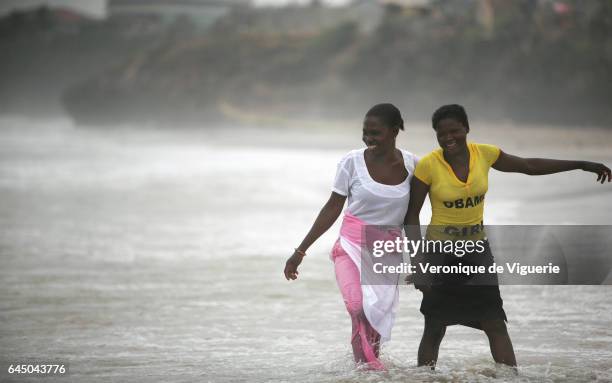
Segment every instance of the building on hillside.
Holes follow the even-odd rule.
[[[108,0],[107,5],[107,15],[112,18],[131,17],[156,18],[169,25],[182,20],[188,19],[199,28],[206,28],[211,25],[219,18],[228,13],[232,8],[250,6],[252,2],[251,0]]]
[[[394,7],[401,11],[404,10],[412,10],[426,8],[430,6],[432,0],[354,0],[347,6],[346,17],[357,22],[362,30],[366,31],[370,31],[377,27],[382,20],[385,10]]]

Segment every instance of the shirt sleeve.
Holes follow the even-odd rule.
[[[409,177],[411,177],[414,175],[414,171],[419,160],[419,158],[414,154],[405,150],[401,149],[404,161],[404,164],[407,171],[408,171]]]
[[[431,156],[427,155],[422,158],[417,162],[414,173],[414,176],[427,185],[431,185],[432,180],[431,171]]]
[[[420,158],[416,155],[413,154],[412,156],[413,158],[413,175],[414,173],[414,169],[415,171],[416,167],[420,161]]]
[[[493,145],[487,144],[478,144],[478,149],[484,159],[489,166],[493,165],[495,163],[499,156],[501,151],[499,147]]]
[[[351,160],[347,154],[338,164],[336,174],[332,188],[332,191],[344,196],[348,196],[349,192],[350,182],[351,176],[348,167],[348,162]]]

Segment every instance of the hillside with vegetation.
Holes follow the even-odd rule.
[[[83,25],[77,34],[44,44],[64,44],[73,56],[51,48],[14,54],[11,71],[16,72],[19,62],[44,60],[43,55],[53,56],[60,68],[62,60],[80,60],[89,70],[74,73],[61,92],[63,106],[74,119],[85,124],[110,124],[130,122],[185,122],[220,121],[281,124],[288,119],[329,119],[360,115],[370,104],[384,100],[397,103],[409,119],[427,119],[435,108],[442,103],[457,102],[466,105],[473,115],[488,119],[508,119],[520,122],[611,126],[612,72],[612,3],[605,0],[550,2],[493,0],[489,2],[433,1],[425,7],[410,8],[388,5],[376,13],[374,7],[357,4],[333,9],[319,5],[272,8],[238,7],[203,32],[183,21],[164,28],[142,28],[130,35],[124,23],[119,29],[112,19]],[[18,45],[26,37],[10,28],[13,37],[7,39],[4,28],[0,44]],[[376,19],[375,27],[362,27]]]

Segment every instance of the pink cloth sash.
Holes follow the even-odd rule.
[[[366,223],[346,210],[340,231],[340,237],[331,254],[336,266],[336,277],[346,305],[353,323],[353,332],[352,343],[356,362],[366,362],[371,369],[385,369],[378,359],[378,349],[383,342],[389,340],[398,304],[398,291],[397,284],[385,285],[361,285],[361,266],[362,248],[371,248],[365,242]],[[370,244],[375,240],[393,240],[401,234],[401,229],[379,230],[373,226],[368,227],[367,240]],[[346,262],[352,260],[352,264]],[[355,305],[359,306],[357,311]]]
[[[363,227],[366,223],[346,210],[340,231],[340,236],[346,239],[355,244],[362,245],[362,233]]]
[[[384,364],[378,359],[380,343],[380,334],[372,327],[367,319],[363,310],[363,298],[360,279],[360,273],[356,266],[349,256],[341,247],[338,240],[334,246],[332,251],[332,255],[335,267],[336,279],[344,301],[347,310],[351,318],[352,326],[351,345],[353,349],[354,358],[357,363],[365,363],[368,368],[376,370],[385,370]]]

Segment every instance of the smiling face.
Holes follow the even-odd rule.
[[[464,151],[467,147],[467,139],[468,129],[460,122],[453,118],[446,118],[439,121],[436,126],[436,132],[439,145],[443,148],[444,152],[451,155]]]
[[[375,152],[382,152],[391,149],[395,147],[395,137],[397,136],[398,130],[387,126],[381,118],[377,116],[370,115],[365,117],[363,124],[363,131],[362,139],[363,141],[369,149]]]

